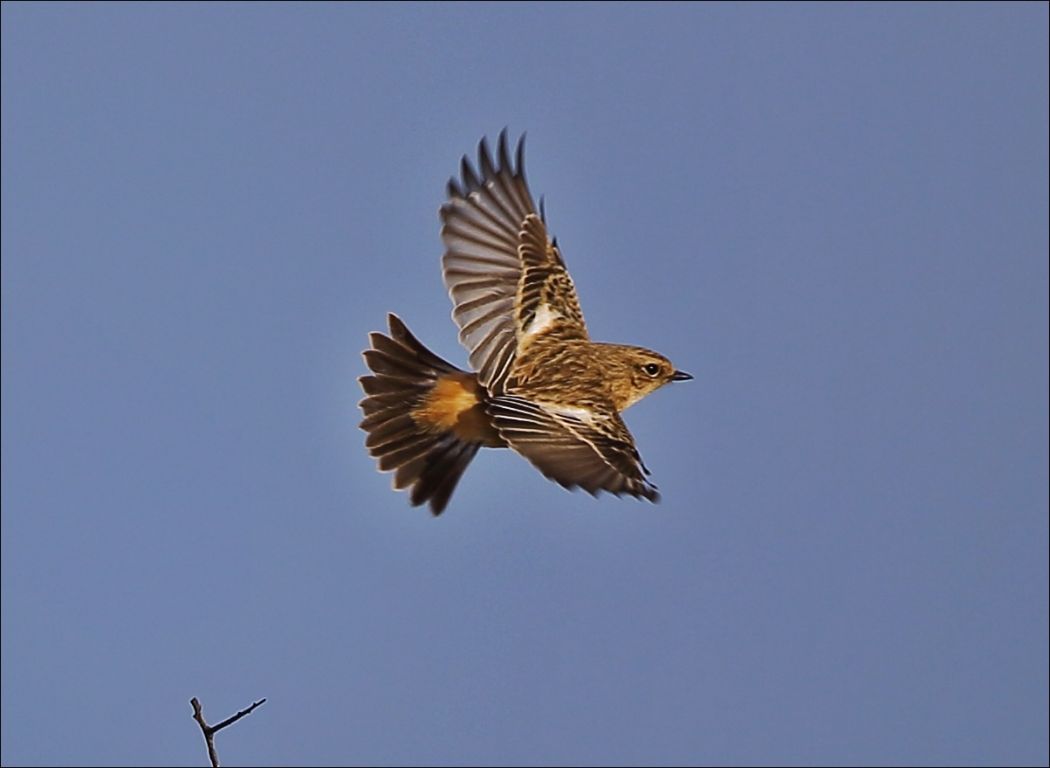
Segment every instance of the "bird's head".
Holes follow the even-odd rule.
[[[608,372],[608,379],[617,409],[621,411],[668,383],[693,379],[693,375],[677,370],[670,360],[658,353],[644,348],[624,345],[608,345],[608,352],[604,356]]]

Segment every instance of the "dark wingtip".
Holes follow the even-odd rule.
[[[482,137],[479,143],[478,152],[482,176],[485,178],[490,178],[495,174],[495,170],[491,154],[486,137]]]
[[[461,172],[463,188],[464,192],[468,194],[479,186],[480,183],[477,174],[468,157],[464,155],[461,160]]]
[[[388,328],[392,336],[397,337],[399,333],[400,333],[408,329],[407,328],[403,321],[395,313],[391,312],[387,315]]]
[[[515,153],[515,163],[516,165],[515,174],[523,179],[524,179],[524,150],[525,146],[526,132],[523,132],[518,141]]]
[[[501,171],[513,173],[513,167],[510,161],[507,143],[507,127],[504,127],[501,131],[498,138],[498,156]]]

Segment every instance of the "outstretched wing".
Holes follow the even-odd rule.
[[[547,477],[567,488],[580,487],[594,495],[603,490],[617,495],[626,494],[655,502],[659,500],[657,489],[644,477],[648,473],[634,444],[633,438],[612,405],[598,411],[574,408],[560,408],[548,403],[541,404],[513,395],[501,395],[492,399],[486,408],[494,425],[512,448],[530,461]]]
[[[459,339],[470,352],[470,360],[482,384],[495,393],[500,393],[513,360],[538,334],[549,333],[568,339],[588,339],[574,286],[555,243],[549,240],[543,218],[537,214],[523,173],[523,136],[517,145],[515,163],[510,161],[505,130],[500,134],[495,162],[484,138],[478,147],[480,174],[464,156],[461,166],[461,180],[449,180],[447,202],[441,207],[442,238],[446,248],[442,261],[444,278],[454,304],[453,316],[460,329]]]

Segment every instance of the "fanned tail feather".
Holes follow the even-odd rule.
[[[437,516],[444,510],[461,476],[480,447],[480,443],[463,441],[450,430],[418,419],[414,413],[442,376],[461,375],[465,373],[433,354],[416,339],[397,316],[389,314],[389,336],[376,332],[369,334],[371,347],[362,354],[372,374],[358,378],[366,396],[359,404],[365,416],[359,426],[367,432],[366,446],[382,471],[394,471],[393,486],[396,490],[411,488],[410,500],[414,507],[428,502],[432,513]]]

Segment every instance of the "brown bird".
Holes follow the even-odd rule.
[[[359,404],[366,416],[359,426],[367,432],[366,445],[381,471],[394,471],[394,489],[410,488],[412,505],[428,502],[434,515],[442,513],[460,477],[480,447],[510,447],[563,487],[631,495],[655,502],[660,498],[619,412],[669,382],[692,379],[659,353],[640,347],[594,342],[589,339],[574,287],[556,241],[548,238],[542,200],[538,214],[523,173],[523,135],[511,163],[505,129],[500,135],[495,160],[484,138],[479,145],[479,171],[463,157],[460,180],[451,179],[447,189],[448,201],[441,207],[444,280],[454,304],[453,317],[475,373],[460,370],[424,348],[396,315],[388,315],[389,335],[370,333],[371,348],[362,354],[373,374],[358,378],[366,396]]]

